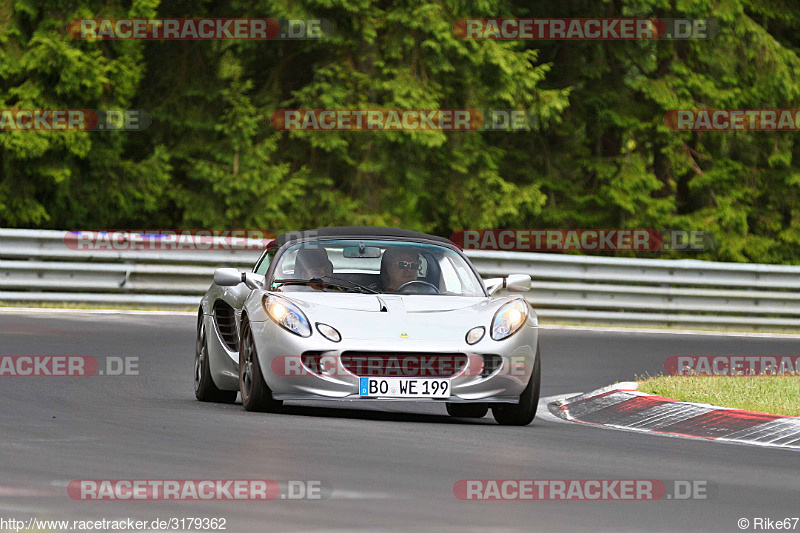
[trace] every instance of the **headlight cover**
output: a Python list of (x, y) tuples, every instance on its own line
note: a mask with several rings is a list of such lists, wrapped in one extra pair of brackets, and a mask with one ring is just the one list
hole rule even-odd
[(333, 327), (323, 323), (316, 323), (316, 327), (320, 334), (321, 334), (327, 339), (333, 342), (337, 343), (341, 341), (341, 334)]
[(302, 311), (295, 305), (279, 297), (269, 295), (264, 297), (263, 304), (265, 309), (272, 320), (285, 329), (301, 337), (309, 337), (312, 331), (308, 320)]
[(521, 299), (517, 299), (502, 306), (496, 313), (492, 321), (491, 334), (492, 339), (498, 341), (502, 340), (511, 336), (522, 327), (528, 317), (529, 312), (527, 303)]
[(473, 345), (480, 341), (484, 337), (485, 333), (485, 329), (482, 325), (477, 327), (473, 328), (467, 333), (465, 339), (468, 345)]

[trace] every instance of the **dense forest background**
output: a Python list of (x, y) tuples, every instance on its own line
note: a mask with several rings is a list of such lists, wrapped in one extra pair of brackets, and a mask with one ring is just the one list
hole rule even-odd
[[(691, 256), (716, 260), (800, 264), (800, 156), (799, 132), (674, 132), (665, 126), (664, 113), (673, 108), (797, 108), (800, 94), (800, 3), (795, 0), (444, 0), (251, 0), (2, 0), (0, 14), (0, 108), (147, 109), (153, 125), (141, 132), (0, 132), (0, 226), (39, 228), (250, 228), (283, 229), (352, 224), (397, 226), (445, 235), (463, 228), (678, 228), (710, 231), (717, 241), (714, 250)], [(460, 17), (709, 17), (718, 20), (721, 32), (715, 39), (676, 41), (465, 41), (455, 37), (452, 24)], [(66, 24), (74, 18), (206, 17), (326, 18), (334, 23), (336, 33), (322, 40), (284, 41), (81, 41), (69, 37)], [(277, 132), (268, 119), (279, 108), (519, 109), (534, 112), (538, 126), (527, 132)]]

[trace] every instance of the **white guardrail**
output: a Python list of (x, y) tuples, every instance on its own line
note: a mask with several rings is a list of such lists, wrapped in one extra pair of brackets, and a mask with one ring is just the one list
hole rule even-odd
[[(483, 278), (519, 273), (532, 275), (533, 288), (525, 297), (532, 303), (543, 323), (595, 323), (623, 325), (692, 326), (800, 332), (800, 266), (724, 263), (689, 260), (636, 259), (519, 252), (466, 251)], [(161, 251), (129, 250), (106, 251), (70, 249), (66, 244), (64, 231), (0, 229), (0, 301), (17, 304), (28, 302), (77, 303), (180, 307), (195, 306), (211, 282), (214, 269), (219, 266), (251, 267), (261, 253), (255, 250)]]

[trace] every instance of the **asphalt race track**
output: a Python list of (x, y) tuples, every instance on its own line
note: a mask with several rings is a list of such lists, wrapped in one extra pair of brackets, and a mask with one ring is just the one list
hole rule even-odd
[[(194, 399), (192, 380), (195, 317), (184, 315), (107, 314), (0, 311), (0, 355), (73, 355), (139, 357), (139, 376), (49, 377), (0, 377), (0, 518), (139, 519), (182, 517), (226, 517), (228, 531), (683, 531), (690, 530), (739, 531), (739, 518), (783, 519), (800, 516), (800, 452), (629, 433), (555, 421), (540, 411), (532, 426), (520, 428), (499, 427), (490, 416), (478, 421), (448, 418), (443, 405), (396, 403), (289, 403), (282, 414), (247, 414), (240, 405), (203, 404)], [(662, 372), (664, 359), (671, 355), (800, 355), (800, 339), (784, 338), (565, 330), (547, 329), (542, 332), (543, 397), (592, 390), (640, 374)], [(80, 501), (69, 498), (66, 485), (76, 479), (252, 479), (321, 480), (333, 485), (332, 498), (318, 501)], [(709, 483), (709, 500), (536, 502), (460, 501), (452, 490), (458, 479), (522, 479), (623, 479), (702, 480)]]

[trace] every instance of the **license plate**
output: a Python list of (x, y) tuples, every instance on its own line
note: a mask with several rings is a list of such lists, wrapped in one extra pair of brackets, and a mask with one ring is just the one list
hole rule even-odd
[(421, 398), (450, 398), (450, 384), (448, 379), (415, 379), (393, 378), (365, 378), (361, 377), (359, 390), (361, 397)]

